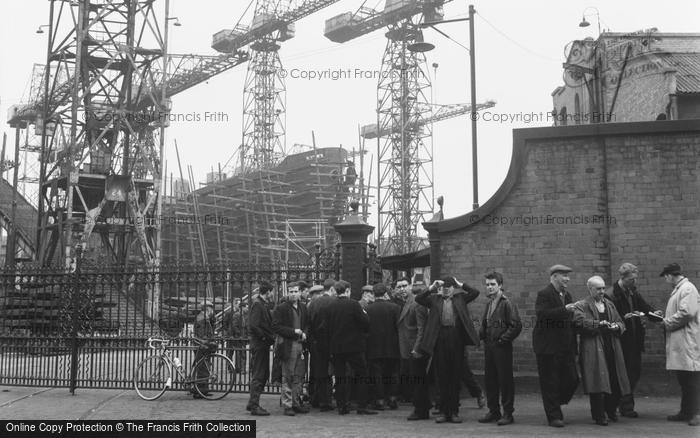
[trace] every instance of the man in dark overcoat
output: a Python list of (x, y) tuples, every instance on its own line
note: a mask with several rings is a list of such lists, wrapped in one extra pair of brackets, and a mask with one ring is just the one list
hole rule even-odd
[(367, 358), (369, 369), (369, 374), (375, 400), (375, 409), (383, 410), (387, 401), (389, 409), (398, 409), (397, 398), (399, 386), (399, 343), (397, 326), (401, 308), (390, 300), (388, 288), (382, 282), (372, 286), (375, 300), (367, 306), (366, 310), (369, 320), (369, 334), (367, 340)]
[(571, 296), (567, 289), (569, 274), (573, 270), (565, 265), (556, 264), (549, 269), (550, 283), (547, 287), (538, 292), (535, 307), (537, 320), (532, 335), (534, 352), (536, 356), (541, 392), (545, 413), (550, 426), (555, 427), (564, 427), (563, 416), (560, 406), (569, 402), (576, 390), (579, 380), (575, 362), (577, 346), (572, 317), (574, 307)]
[[(336, 283), (334, 287), (338, 297), (328, 307), (325, 320), (328, 325), (331, 356), (336, 379), (336, 398), (339, 414), (344, 415), (349, 413), (349, 383), (356, 385), (358, 401), (357, 414), (376, 414), (377, 411), (367, 409), (367, 365), (365, 357), (366, 345), (366, 340), (369, 330), (369, 322), (367, 314), (356, 300), (350, 298), (350, 284), (341, 280)], [(352, 380), (347, 373), (348, 364), (352, 372)]]
[(625, 417), (634, 418), (638, 417), (635, 407), (633, 392), (641, 376), (642, 351), (644, 353), (645, 328), (641, 318), (652, 318), (648, 315), (656, 311), (643, 299), (636, 286), (636, 280), (638, 276), (638, 268), (630, 263), (623, 263), (619, 268), (619, 279), (614, 283), (611, 298), (619, 315), (624, 319), (626, 330), (621, 334), (620, 339), (630, 387), (630, 393), (621, 397), (619, 407), (620, 414)]
[(270, 373), (269, 353), (270, 347), (274, 342), (275, 334), (272, 328), (272, 318), (271, 309), (273, 305), (272, 300), (272, 285), (266, 281), (262, 281), (259, 286), (258, 295), (253, 299), (248, 320), (248, 326), (250, 338), (251, 360), (250, 369), (251, 373), (250, 396), (246, 409), (250, 411), (252, 415), (266, 416), (270, 413), (259, 405), (260, 396), (269, 377)]

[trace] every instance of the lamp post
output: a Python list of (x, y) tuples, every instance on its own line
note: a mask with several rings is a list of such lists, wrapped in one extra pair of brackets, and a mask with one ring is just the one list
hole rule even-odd
[(49, 25), (41, 25), (37, 28), (36, 33), (39, 34), (43, 34), (44, 32), (43, 28), (48, 28), (51, 26)]
[[(596, 17), (598, 29), (598, 35), (602, 34), (601, 33), (600, 22), (600, 15), (598, 9), (595, 7), (588, 7), (584, 9), (582, 16), (582, 20), (579, 24), (579, 27), (587, 27), (591, 24), (586, 20), (586, 16), (590, 16), (595, 15)], [(586, 14), (586, 12), (590, 9), (595, 11), (596, 12)]]
[[(469, 16), (465, 18), (436, 21), (429, 21), (421, 24), (422, 27), (431, 27), (440, 33), (443, 33), (433, 26), (445, 23), (469, 21), (469, 29), (470, 45), (469, 49), (470, 57), (470, 73), (471, 105), (472, 111), (471, 118), (472, 156), (473, 194), (473, 209), (479, 208), (478, 193), (478, 158), (477, 135), (477, 122), (478, 118), (474, 113), (476, 105), (475, 56), (474, 23), (475, 10), (473, 5), (469, 5)], [(421, 40), (407, 48), (415, 52), (426, 52), (433, 49), (434, 46)]]

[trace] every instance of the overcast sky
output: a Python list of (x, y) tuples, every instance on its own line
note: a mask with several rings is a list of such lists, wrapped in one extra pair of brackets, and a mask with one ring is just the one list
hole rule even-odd
[[(545, 114), (545, 118), (531, 122), (479, 122), (479, 155), (480, 203), (484, 204), (502, 183), (510, 163), (513, 128), (552, 125), (545, 113), (552, 110), (551, 92), (562, 83), (562, 65), (565, 45), (572, 40), (597, 36), (597, 16), (588, 8), (590, 27), (578, 27), (584, 9), (593, 5), (599, 10), (601, 27), (616, 32), (629, 32), (656, 27), (661, 32), (699, 32), (700, 1), (692, 0), (591, 2), (587, 1), (472, 1), (477, 11), (476, 27), (477, 101), (496, 100), (497, 106), (491, 112), (515, 115), (523, 113)], [(318, 147), (343, 146), (349, 149), (358, 146), (357, 127), (376, 121), (377, 79), (369, 78), (307, 80), (293, 76), (309, 71), (348, 70), (378, 71), (386, 42), (383, 31), (378, 31), (344, 44), (333, 43), (323, 36), (324, 20), (340, 13), (357, 9), (363, 0), (341, 0), (337, 4), (297, 23), (296, 37), (283, 45), (280, 54), (287, 72), (287, 147), (296, 143), (311, 144), (313, 131)], [(192, 113), (219, 112), (225, 114), (220, 122), (174, 122), (167, 132), (166, 159), (171, 170), (175, 166), (174, 139), (178, 142), (183, 164), (192, 164), (196, 176), (203, 181), (205, 172), (228, 159), (242, 141), (242, 91), (246, 70), (244, 64), (174, 97), (173, 113)], [(9, 106), (27, 96), (33, 63), (44, 63), (47, 33), (35, 34), (37, 26), (48, 23), (49, 3), (45, 0), (0, 1), (1, 32), (0, 57), (0, 111), (5, 118)], [(445, 195), (445, 214), (450, 217), (470, 211), (472, 202), (470, 121), (464, 116), (434, 125), (435, 196)], [(237, 22), (250, 0), (171, 0), (171, 16), (179, 17), (182, 27), (171, 27), (170, 53), (216, 54), (210, 47), (212, 34)], [(431, 66), (434, 102), (440, 104), (469, 102), (469, 59), (467, 50), (429, 29), (425, 37), (438, 47), (428, 54), (428, 64), (438, 63), (436, 74)], [(468, 22), (441, 25), (440, 29), (465, 46), (469, 47)], [(445, 19), (467, 16), (469, 1), (455, 0), (445, 6)], [(0, 131), (7, 132), (9, 145), (14, 143), (14, 132), (4, 122)], [(367, 0), (366, 5), (383, 9), (384, 0)], [(369, 150), (374, 153), (377, 145), (374, 141)]]

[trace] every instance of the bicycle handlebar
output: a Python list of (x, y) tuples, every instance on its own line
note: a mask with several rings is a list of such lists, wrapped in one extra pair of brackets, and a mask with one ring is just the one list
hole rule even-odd
[[(146, 342), (146, 346), (150, 349), (157, 349), (162, 347), (166, 347), (170, 342), (169, 340), (158, 338), (149, 338)], [(153, 345), (156, 344), (158, 345)]]

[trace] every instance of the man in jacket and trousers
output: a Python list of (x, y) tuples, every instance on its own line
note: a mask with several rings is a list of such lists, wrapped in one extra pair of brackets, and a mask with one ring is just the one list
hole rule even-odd
[(320, 407), (321, 412), (327, 412), (333, 410), (331, 399), (332, 386), (329, 372), (329, 368), (331, 360), (330, 355), (330, 346), (329, 329), (327, 321), (328, 308), (336, 299), (336, 293), (331, 280), (327, 279), (324, 283), (322, 295), (314, 300), (309, 304), (308, 311), (310, 324), (311, 344), (311, 368), (313, 369), (314, 391), (312, 397), (311, 403), (313, 407)]
[(367, 306), (366, 311), (369, 321), (369, 335), (367, 339), (367, 359), (369, 367), (369, 373), (376, 398), (374, 408), (380, 410), (384, 410), (386, 401), (389, 408), (393, 410), (398, 408), (397, 398), (399, 387), (399, 338), (397, 325), (401, 308), (390, 300), (388, 288), (382, 282), (372, 286), (375, 300)]
[(700, 422), (700, 296), (697, 289), (682, 273), (681, 267), (676, 263), (671, 263), (664, 268), (660, 275), (664, 277), (666, 282), (673, 285), (673, 289), (667, 305), (663, 320), (666, 336), (666, 369), (675, 370), (682, 394), (680, 410), (677, 414), (668, 417), (668, 421), (687, 421), (690, 426), (698, 426)]
[(549, 425), (553, 427), (564, 427), (563, 416), (561, 405), (568, 404), (576, 390), (579, 379), (575, 363), (576, 341), (572, 319), (574, 307), (571, 296), (567, 290), (571, 268), (558, 264), (549, 269), (550, 283), (547, 287), (538, 292), (535, 307), (537, 320), (532, 335), (534, 352), (536, 356), (542, 400)]
[(293, 416), (297, 413), (306, 414), (310, 410), (300, 405), (301, 384), (305, 376), (304, 345), (308, 328), (307, 307), (300, 302), (301, 291), (299, 283), (293, 282), (288, 285), (288, 291), (287, 300), (277, 305), (273, 311), (272, 326), (273, 330), (278, 337), (276, 343), (277, 356), (281, 363), (282, 381), (282, 389), (281, 400), (285, 415)]
[(420, 346), (420, 352), (431, 356), (440, 395), (440, 414), (436, 418), (436, 423), (462, 423), (458, 413), (460, 389), (460, 381), (463, 371), (463, 354), (465, 345), (477, 345), (479, 341), (468, 308), (468, 304), (478, 297), (480, 291), (458, 281), (453, 277), (446, 277), (435, 281), (430, 288), (416, 297), (416, 301), (430, 310), (425, 326)]
[(378, 412), (367, 409), (367, 365), (365, 357), (366, 345), (366, 340), (369, 330), (369, 323), (367, 314), (356, 300), (350, 298), (350, 284), (341, 280), (336, 283), (334, 287), (338, 297), (328, 307), (325, 321), (327, 322), (333, 366), (336, 378), (336, 397), (339, 415), (349, 414), (349, 380), (346, 367), (349, 366), (352, 371), (352, 381), (357, 387), (358, 401), (357, 414), (374, 414)]
[[(485, 375), (487, 402), (489, 412), (478, 421), (484, 423), (496, 421), (499, 426), (513, 423), (514, 399), (513, 352), (512, 343), (522, 330), (522, 325), (516, 305), (503, 294), (503, 275), (496, 271), (485, 274), (485, 283), (487, 291), (487, 297), (490, 301), (484, 310), (480, 332), (480, 339), (484, 341)], [(503, 408), (503, 417), (501, 413), (499, 403), (499, 391)]]
[(270, 372), (269, 353), (270, 346), (274, 343), (275, 335), (272, 329), (271, 300), (272, 285), (266, 281), (262, 281), (259, 286), (258, 295), (253, 301), (249, 314), (248, 327), (250, 336), (251, 362), (250, 368), (251, 372), (250, 397), (246, 407), (252, 415), (266, 416), (270, 413), (259, 405), (260, 396), (269, 377)]
[(638, 268), (630, 263), (623, 263), (619, 268), (619, 279), (613, 284), (612, 300), (619, 315), (623, 318), (626, 329), (621, 335), (620, 339), (630, 387), (630, 393), (622, 396), (620, 400), (619, 409), (621, 415), (630, 418), (638, 418), (638, 413), (634, 410), (635, 406), (633, 393), (641, 374), (641, 357), (644, 350), (645, 331), (640, 312), (645, 314), (648, 319), (654, 310), (643, 298), (636, 289), (636, 280), (638, 276)]

